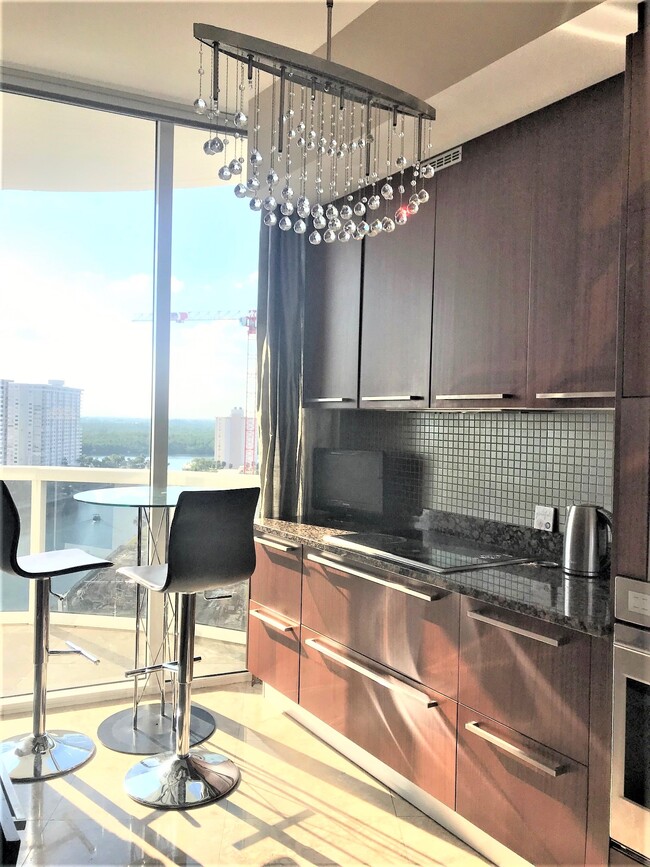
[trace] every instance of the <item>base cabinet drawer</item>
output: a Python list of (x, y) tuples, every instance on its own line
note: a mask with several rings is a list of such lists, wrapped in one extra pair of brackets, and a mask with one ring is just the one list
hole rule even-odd
[(300, 624), (293, 621), (251, 600), (249, 604), (249, 622), (247, 648), (247, 669), (256, 677), (276, 689), (294, 702), (298, 702), (299, 669), (300, 661)]
[(461, 603), (460, 636), (459, 702), (489, 716), (495, 720), (586, 765), (588, 760), (590, 639), (588, 635), (465, 597)]
[(457, 698), (459, 595), (417, 581), (405, 586), (391, 573), (367, 568), (350, 561), (337, 566), (324, 553), (306, 550), (303, 566), (303, 606), (302, 621), (304, 625), (348, 647), (452, 698)]
[(535, 865), (584, 865), (586, 838), (587, 768), (580, 764), (476, 713), (459, 704), (458, 722), (457, 812), (478, 827)]
[(456, 702), (418, 683), (402, 677), (356, 653), (303, 627), (302, 631), (300, 705), (371, 754), (453, 809), (455, 801)]
[(302, 545), (277, 538), (265, 537), (257, 533), (255, 537), (256, 567), (250, 580), (250, 597), (265, 606), (295, 621), (300, 621), (301, 605)]

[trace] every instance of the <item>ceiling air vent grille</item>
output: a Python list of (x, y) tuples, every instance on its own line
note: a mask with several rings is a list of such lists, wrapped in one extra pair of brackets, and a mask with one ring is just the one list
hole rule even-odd
[(432, 165), (436, 172), (462, 161), (462, 146), (458, 146), (441, 154), (440, 154), (425, 162)]

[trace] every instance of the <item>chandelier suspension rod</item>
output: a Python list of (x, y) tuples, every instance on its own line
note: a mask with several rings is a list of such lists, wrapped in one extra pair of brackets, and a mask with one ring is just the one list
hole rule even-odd
[(332, 17), (334, 0), (326, 0), (327, 4), (327, 32), (326, 55), (327, 61), (331, 61), (331, 51), (332, 29)]

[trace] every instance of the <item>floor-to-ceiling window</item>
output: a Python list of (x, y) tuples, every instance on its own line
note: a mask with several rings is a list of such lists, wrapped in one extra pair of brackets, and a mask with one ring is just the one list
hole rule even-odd
[[(224, 485), (228, 474), (216, 450), (217, 419), (239, 406), (252, 411), (246, 367), (254, 346), (243, 325), (223, 317), (224, 309), (253, 310), (259, 216), (248, 211), (236, 226), (237, 242), (220, 237), (231, 218), (217, 216), (233, 202), (232, 190), (219, 188), (202, 149), (205, 131), (173, 126), (175, 160), (165, 168), (174, 175), (173, 218), (168, 214), (173, 241), (173, 272), (167, 286), (156, 277), (156, 166), (157, 126), (155, 120), (6, 93), (0, 95), (5, 131), (3, 138), (3, 187), (0, 197), (0, 265), (3, 275), (0, 324), (0, 478), (6, 478), (22, 519), (21, 551), (75, 546), (114, 560), (118, 566), (135, 558), (137, 510), (79, 502), (74, 493), (116, 485), (147, 484), (150, 479), (152, 412), (157, 403), (152, 389), (153, 315), (159, 293), (172, 293), (170, 383), (157, 381), (156, 388), (169, 388), (169, 431), (156, 444), (158, 458), (168, 464), (171, 484)], [(75, 657), (57, 659), (50, 667), (50, 687), (117, 681), (132, 662), (134, 590), (115, 577), (115, 569), (54, 582), (52, 644), (73, 637), (103, 659), (96, 668)], [(29, 634), (29, 582), (0, 573), (0, 607), (4, 653)], [(237, 628), (234, 607), (223, 615), (204, 610), (205, 641), (219, 638), (224, 628)], [(31, 687), (31, 660), (25, 652), (24, 671), (13, 669), (11, 685), (3, 683), (2, 694), (27, 692)], [(205, 674), (243, 667), (243, 633), (239, 634), (234, 658), (216, 662)], [(181, 329), (176, 316), (186, 308), (201, 318)], [(98, 639), (97, 627), (111, 630), (111, 640)], [(240, 483), (254, 482), (250, 470)]]

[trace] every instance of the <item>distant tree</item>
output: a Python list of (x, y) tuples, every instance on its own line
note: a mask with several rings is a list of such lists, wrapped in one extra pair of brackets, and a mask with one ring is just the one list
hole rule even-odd
[(206, 471), (217, 472), (220, 468), (219, 463), (213, 459), (200, 457), (196, 457), (184, 465), (183, 469), (185, 470), (201, 472)]

